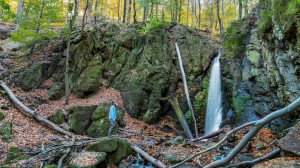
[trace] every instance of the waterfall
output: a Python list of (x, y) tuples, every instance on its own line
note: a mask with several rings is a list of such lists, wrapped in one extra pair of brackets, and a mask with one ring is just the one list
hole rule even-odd
[(211, 69), (209, 85), (208, 96), (207, 106), (206, 110), (205, 129), (205, 134), (208, 134), (218, 130), (221, 123), (222, 117), (222, 112), (221, 83), (221, 79), (220, 64), (219, 59), (221, 55), (221, 51), (218, 50), (218, 56), (213, 60), (213, 64)]

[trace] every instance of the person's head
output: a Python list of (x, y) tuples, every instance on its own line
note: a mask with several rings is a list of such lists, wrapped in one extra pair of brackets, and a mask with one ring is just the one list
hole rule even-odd
[(112, 101), (111, 104), (114, 105), (115, 105), (115, 101)]

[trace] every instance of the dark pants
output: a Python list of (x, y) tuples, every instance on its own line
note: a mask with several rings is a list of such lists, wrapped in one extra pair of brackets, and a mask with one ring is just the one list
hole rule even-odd
[(110, 126), (108, 136), (111, 136), (113, 130), (115, 126), (115, 121), (114, 120), (110, 120)]

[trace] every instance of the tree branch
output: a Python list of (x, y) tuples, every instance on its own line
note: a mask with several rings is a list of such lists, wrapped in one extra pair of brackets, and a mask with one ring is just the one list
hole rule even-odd
[(46, 124), (53, 129), (61, 133), (70, 137), (72, 137), (71, 133), (61, 128), (55, 124), (45, 118), (39, 113), (35, 111), (33, 111), (26, 106), (21, 102), (19, 101), (8, 87), (3, 81), (0, 81), (0, 84), (1, 86), (6, 92), (12, 101), (16, 104), (26, 112), (31, 115), (35, 117), (35, 119)]
[(141, 155), (147, 160), (157, 166), (161, 168), (167, 168), (167, 166), (159, 160), (154, 158), (153, 157), (149, 155), (141, 149), (140, 148), (136, 146), (132, 146), (132, 149)]

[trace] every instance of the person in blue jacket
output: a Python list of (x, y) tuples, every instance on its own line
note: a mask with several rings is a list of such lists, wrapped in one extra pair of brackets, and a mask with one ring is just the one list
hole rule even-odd
[(114, 127), (115, 127), (116, 115), (116, 109), (114, 105), (115, 105), (115, 101), (113, 101), (111, 102), (112, 106), (111, 104), (109, 115), (110, 125), (108, 136), (109, 137), (111, 137), (112, 132)]

